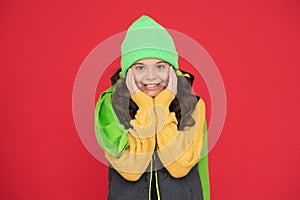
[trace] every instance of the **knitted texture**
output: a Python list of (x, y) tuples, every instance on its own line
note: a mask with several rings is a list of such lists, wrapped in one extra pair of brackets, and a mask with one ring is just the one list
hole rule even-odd
[(121, 54), (122, 52), (121, 63), (122, 73), (125, 78), (126, 73), (130, 66), (140, 59), (151, 58), (155, 58), (163, 60), (169, 63), (176, 69), (178, 69), (178, 54), (173, 40), (171, 36), (165, 28), (148, 16), (143, 15), (132, 24), (128, 29), (124, 40), (121, 46)]

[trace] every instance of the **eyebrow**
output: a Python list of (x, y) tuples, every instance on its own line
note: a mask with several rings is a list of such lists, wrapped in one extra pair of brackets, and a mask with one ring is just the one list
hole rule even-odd
[[(165, 61), (157, 61), (159, 62), (155, 63), (155, 65), (158, 64), (162, 63), (166, 63), (169, 64)], [(143, 65), (147, 65), (144, 63), (137, 62), (137, 63), (132, 64), (135, 65), (140, 64)]]

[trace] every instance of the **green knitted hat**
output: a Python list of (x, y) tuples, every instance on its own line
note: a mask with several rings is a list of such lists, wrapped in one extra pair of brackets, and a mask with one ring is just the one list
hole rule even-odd
[(121, 61), (122, 75), (125, 77), (127, 71), (132, 64), (141, 59), (148, 58), (155, 58), (163, 60), (169, 63), (176, 69), (178, 69), (178, 56), (173, 39), (166, 29), (149, 17), (144, 15), (143, 15), (132, 24), (128, 29), (124, 40), (121, 46), (121, 50), (122, 54)]

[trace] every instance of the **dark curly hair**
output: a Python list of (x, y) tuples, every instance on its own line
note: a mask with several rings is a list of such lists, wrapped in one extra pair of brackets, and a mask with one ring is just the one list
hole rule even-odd
[[(171, 103), (169, 107), (170, 112), (175, 112), (176, 117), (178, 122), (178, 130), (182, 130), (186, 127), (195, 125), (195, 121), (191, 115), (198, 101), (198, 97), (191, 93), (191, 87), (194, 79), (193, 75), (189, 74), (190, 77), (181, 76), (177, 76), (177, 93), (174, 99)], [(116, 84), (116, 88), (112, 96), (112, 102), (113, 108), (120, 122), (124, 125), (126, 129), (131, 128), (130, 121), (135, 118), (136, 113), (138, 109), (138, 107), (134, 101), (130, 98), (130, 94), (128, 89), (126, 85), (126, 81), (125, 78), (120, 78), (119, 74), (121, 70), (119, 70), (110, 78), (112, 85)], [(188, 73), (181, 70), (183, 74)]]

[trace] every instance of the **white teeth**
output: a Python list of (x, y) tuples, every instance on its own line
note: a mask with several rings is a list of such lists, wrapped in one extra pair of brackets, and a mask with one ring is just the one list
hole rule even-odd
[(156, 86), (158, 84), (151, 84), (147, 85), (147, 87), (152, 88)]
[(145, 86), (149, 89), (155, 88), (158, 84), (146, 84)]

